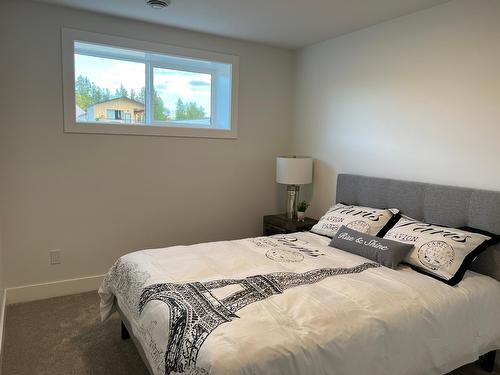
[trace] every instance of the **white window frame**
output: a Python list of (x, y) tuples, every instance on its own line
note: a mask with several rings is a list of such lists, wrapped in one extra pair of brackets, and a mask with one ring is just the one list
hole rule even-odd
[[(213, 138), (237, 138), (238, 100), (239, 56), (237, 56), (175, 46), (95, 33), (62, 27), (62, 64), (64, 119), (64, 133), (116, 134), (160, 136)], [(231, 65), (231, 94), (230, 117), (230, 129), (216, 128), (217, 120), (215, 107), (216, 85), (212, 78), (211, 109), (211, 126), (203, 127), (199, 125), (191, 127), (187, 124), (181, 127), (172, 122), (153, 121), (153, 103), (151, 103), (150, 96), (146, 94), (145, 115), (148, 123), (139, 125), (86, 122), (77, 122), (76, 117), (74, 55), (74, 45), (75, 41), (92, 43), (142, 51), (206, 61), (227, 63)], [(154, 68), (173, 69), (187, 71), (186, 67), (163, 63), (152, 62), (146, 65), (146, 92), (153, 79), (152, 74)], [(189, 72), (197, 69), (189, 67)], [(199, 72), (207, 74), (206, 69)], [(213, 78), (215, 72), (211, 72)]]

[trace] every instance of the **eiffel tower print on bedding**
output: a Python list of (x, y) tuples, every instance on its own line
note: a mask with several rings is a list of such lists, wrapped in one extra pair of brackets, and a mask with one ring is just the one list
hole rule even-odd
[[(182, 372), (195, 366), (197, 357), (201, 347), (206, 338), (221, 324), (228, 323), (238, 317), (237, 311), (252, 303), (266, 299), (274, 295), (282, 293), (288, 289), (303, 285), (312, 284), (332, 276), (359, 273), (371, 268), (381, 267), (379, 264), (367, 262), (350, 268), (321, 268), (302, 273), (282, 272), (251, 276), (241, 279), (224, 279), (205, 282), (173, 283), (166, 283), (154, 284), (144, 288), (140, 298), (139, 307), (140, 314), (147, 303), (154, 300), (160, 301), (168, 305), (170, 313), (169, 322), (169, 335), (168, 346), (165, 352), (165, 375), (174, 372)], [(231, 285), (240, 286), (239, 290), (221, 299), (216, 298), (214, 294), (216, 290)]]

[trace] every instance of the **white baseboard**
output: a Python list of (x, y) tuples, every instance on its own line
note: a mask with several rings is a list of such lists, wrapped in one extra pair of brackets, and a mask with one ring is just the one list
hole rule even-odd
[(74, 294), (97, 290), (99, 287), (105, 275), (98, 275), (92, 276), (72, 279), (23, 286), (18, 287), (6, 288), (5, 293), (7, 304), (11, 304), (38, 300), (61, 296)]
[(0, 375), (1, 375), (2, 371), (3, 360), (4, 348), (4, 340), (5, 334), (4, 330), (5, 326), (5, 319), (6, 313), (5, 315), (6, 305), (6, 292), (5, 289), (2, 295), (0, 310)]

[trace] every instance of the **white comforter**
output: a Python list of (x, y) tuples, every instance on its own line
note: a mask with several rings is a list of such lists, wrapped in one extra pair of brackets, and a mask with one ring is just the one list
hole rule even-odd
[[(444, 374), (491, 350), (500, 348), (500, 283), (493, 279), (470, 271), (458, 286), (452, 287), (404, 267), (398, 270), (375, 266), (366, 259), (328, 246), (328, 238), (305, 232), (286, 236), (265, 237), (140, 251), (121, 257), (107, 275), (100, 289), (102, 319), (109, 317), (117, 303), (130, 322), (155, 374), (175, 373), (210, 374), (338, 374), (346, 375), (377, 374)], [(259, 282), (284, 283), (288, 285), (282, 290), (264, 287)], [(252, 293), (236, 298), (229, 297), (242, 291), (245, 286), (252, 285)], [(214, 283), (198, 283), (215, 280), (224, 280)]]

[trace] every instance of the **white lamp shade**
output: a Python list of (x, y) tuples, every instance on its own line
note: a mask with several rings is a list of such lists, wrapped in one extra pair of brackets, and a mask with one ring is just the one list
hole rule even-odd
[(299, 185), (312, 183), (313, 163), (313, 159), (309, 157), (289, 156), (285, 156), (276, 158), (276, 182), (278, 183), (290, 185)]

